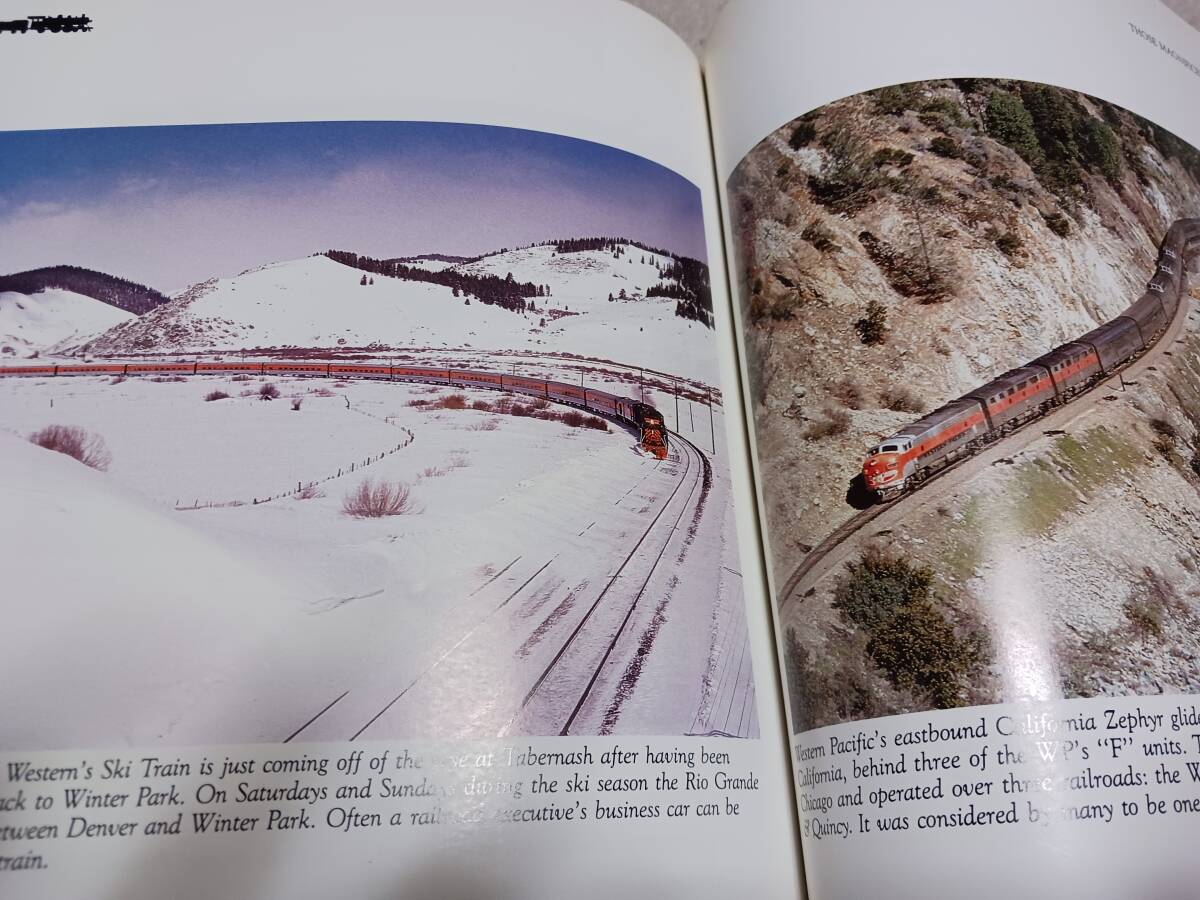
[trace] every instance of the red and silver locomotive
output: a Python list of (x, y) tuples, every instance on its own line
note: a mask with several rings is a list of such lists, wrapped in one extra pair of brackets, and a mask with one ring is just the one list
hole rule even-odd
[(1118, 371), (1147, 350), (1166, 329), (1175, 316), (1186, 290), (1188, 262), (1200, 246), (1200, 218), (1174, 222), (1160, 246), (1155, 275), (1142, 296), (1117, 317), (1080, 337), (952, 401), (896, 432), (870, 451), (861, 471), (866, 485), (880, 500), (889, 500), (913, 488), (943, 468), (1041, 416)]

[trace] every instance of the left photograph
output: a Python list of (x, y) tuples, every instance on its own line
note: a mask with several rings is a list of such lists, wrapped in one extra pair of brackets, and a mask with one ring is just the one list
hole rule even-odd
[(0, 545), (4, 546), (0, 615), (14, 623), (1, 658), (5, 750), (222, 743), (613, 734), (759, 736), (735, 524), (700, 190), (670, 169), (612, 147), (547, 133), (478, 125), (417, 122), (320, 122), (0, 132)]

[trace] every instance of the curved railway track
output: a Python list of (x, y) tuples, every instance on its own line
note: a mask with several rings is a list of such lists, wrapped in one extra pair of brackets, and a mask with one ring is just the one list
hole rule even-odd
[[(536, 666), (513, 665), (504, 675), (514, 704), (489, 720), (497, 723), (493, 735), (598, 733), (603, 715), (620, 706), (620, 676), (623, 665), (640, 651), (633, 623), (641, 620), (655, 575), (663, 574), (662, 560), (671, 558), (668, 551), (690, 538), (684, 525), (702, 504), (709, 479), (709, 460), (689, 440), (672, 433), (678, 476), (663, 501), (608, 575), (595, 598), (572, 617), (565, 617), (546, 636), (555, 637), (554, 652), (543, 651)], [(387, 717), (399, 715), (422, 691), (440, 694), (442, 682), (461, 687), (461, 673), (472, 670), (472, 640), (490, 641), (492, 633), (511, 635), (518, 615), (501, 618), (503, 609), (516, 610), (522, 595), (536, 591), (544, 578), (553, 582), (553, 556), (511, 590), (505, 588), (465, 630), (404, 683), (401, 689), (373, 706), (365, 695), (354, 711), (343, 709), (336, 726), (323, 720), (353, 697), (355, 690), (344, 690), (292, 729), (283, 742), (299, 739), (368, 739), (386, 733)], [(523, 641), (511, 640), (511, 647), (525, 646)], [(584, 720), (597, 727), (582, 728)]]
[[(554, 676), (573, 665), (587, 677), (585, 685), (571, 689), (579, 692), (557, 731), (560, 736), (569, 735), (577, 720), (598, 692), (597, 688), (618, 646), (629, 634), (628, 626), (661, 562), (679, 529), (686, 513), (695, 509), (694, 499), (705, 483), (705, 469), (711, 465), (702, 452), (686, 439), (673, 432), (673, 446), (682, 449), (681, 456), (686, 457), (684, 472), (669, 496), (589, 607), (526, 692), (519, 708), (499, 732), (503, 736), (533, 713), (540, 702), (553, 708), (561, 701), (562, 684)], [(609, 603), (604, 603), (620, 579), (632, 577), (639, 586), (624, 608), (618, 591)], [(651, 561), (642, 578), (637, 562), (645, 563), (647, 558)], [(604, 648), (597, 658), (591, 659), (598, 648)], [(686, 483), (689, 487), (685, 496), (680, 494)], [(572, 658), (583, 657), (587, 662), (575, 662)], [(678, 513), (668, 514), (673, 507), (678, 507)]]
[(1144, 369), (1179, 337), (1191, 308), (1186, 290), (1186, 264), (1182, 272), (1185, 282), (1180, 289), (1180, 298), (1170, 322), (1144, 350), (1113, 369), (1063, 405), (1013, 428), (972, 455), (966, 456), (942, 468), (928, 477), (916, 488), (885, 502), (879, 502), (851, 516), (813, 548), (794, 569), (777, 593), (777, 608), (781, 613), (826, 573), (822, 572), (815, 579), (810, 577), (830, 555), (858, 532), (887, 512), (928, 497), (928, 488), (947, 474), (973, 463), (978, 464), (999, 448), (1011, 446), (1012, 439), (1037, 429), (1052, 430), (1054, 426), (1074, 418), (1090, 407), (1100, 389), (1110, 386), (1114, 378)]

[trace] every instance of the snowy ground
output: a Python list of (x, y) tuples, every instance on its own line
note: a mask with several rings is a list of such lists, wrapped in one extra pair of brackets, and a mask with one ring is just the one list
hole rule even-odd
[(79, 344), (123, 322), (136, 319), (135, 315), (98, 300), (62, 289), (48, 289), (32, 295), (10, 292), (0, 292), (0, 356), (23, 357), (34, 351), (41, 352), (63, 346)]
[(379, 276), (369, 285), (359, 284), (364, 273), (320, 255), (272, 263), (234, 276), (214, 278), (186, 289), (166, 305), (111, 330), (88, 345), (98, 357), (137, 352), (194, 352), (287, 347), (299, 348), (379, 345), (401, 349), (445, 348), (573, 353), (661, 369), (714, 384), (718, 381), (712, 329), (675, 315), (676, 300), (645, 295), (660, 279), (656, 263), (665, 266), (670, 260), (633, 248), (618, 258), (601, 251), (555, 255), (552, 247), (536, 247), (493, 255), (460, 268), (472, 274), (491, 274), (551, 286), (551, 297), (533, 298), (538, 310), (522, 314), (455, 296), (447, 287)]
[[(7, 559), (0, 613), (21, 625), (22, 640), (0, 657), (0, 680), (38, 689), (10, 693), (3, 742), (6, 749), (79, 745), (261, 741), (403, 736), (438, 737), (560, 733), (758, 733), (723, 447), (706, 479), (703, 455), (679, 442), (671, 459), (659, 462), (637, 451), (634, 436), (615, 426), (607, 433), (470, 410), (427, 411), (407, 404), (450, 392), (429, 386), (279, 378), (284, 397), (269, 403), (240, 395), (265, 379), (190, 378), (182, 382), (80, 378), (0, 380), (0, 509), (0, 538)], [(75, 424), (104, 436), (114, 460), (106, 473), (29, 444), (23, 437), (46, 424)], [(409, 483), (415, 512), (365, 521), (341, 514), (342, 499), (365, 476)], [(327, 477), (320, 498), (252, 502)], [(203, 395), (219, 388), (233, 397), (206, 403)], [(467, 391), (469, 399), (495, 400), (493, 391)], [(694, 442), (708, 451), (708, 433)]]

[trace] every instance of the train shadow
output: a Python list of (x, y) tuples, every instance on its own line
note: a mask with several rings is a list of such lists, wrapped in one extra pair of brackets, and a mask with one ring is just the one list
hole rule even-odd
[(866, 485), (863, 475), (859, 473), (849, 482), (845, 496), (846, 503), (856, 510), (864, 510), (878, 503), (876, 496)]

